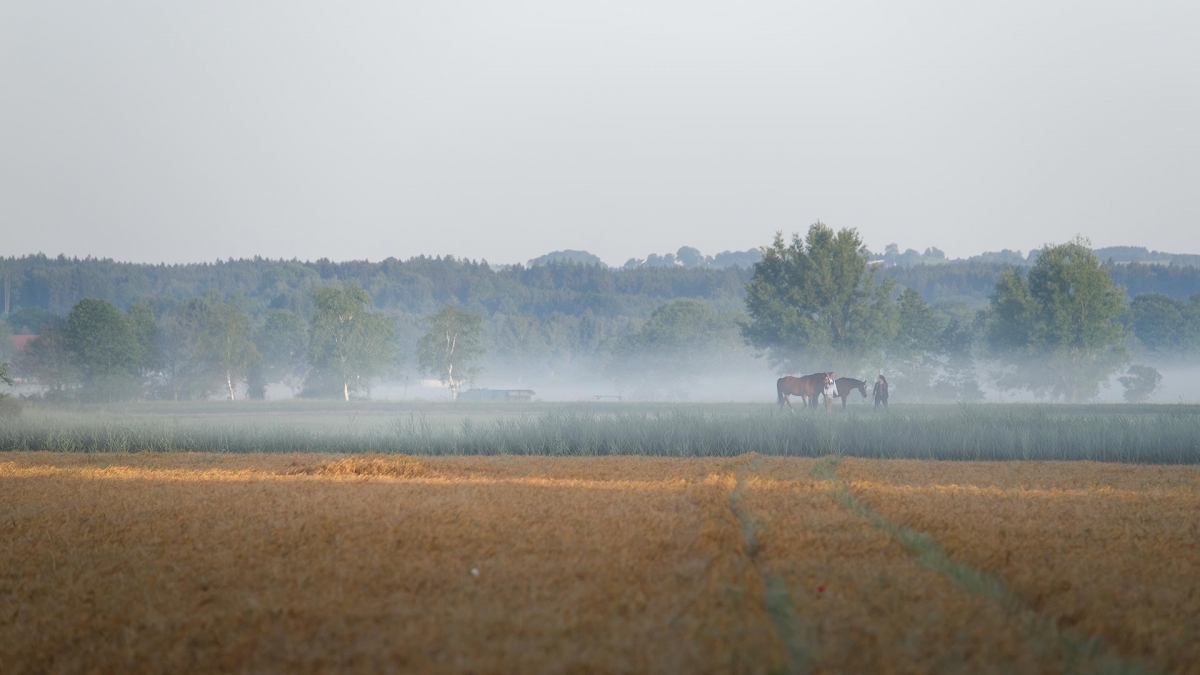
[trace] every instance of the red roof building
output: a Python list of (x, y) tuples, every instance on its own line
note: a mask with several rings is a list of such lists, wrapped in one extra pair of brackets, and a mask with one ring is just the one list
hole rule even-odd
[(36, 334), (22, 334), (20, 335), (12, 335), (11, 339), (14, 355), (22, 351), (30, 342), (38, 337)]

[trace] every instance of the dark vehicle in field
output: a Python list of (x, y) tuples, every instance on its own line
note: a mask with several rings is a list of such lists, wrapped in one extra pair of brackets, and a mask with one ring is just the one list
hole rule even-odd
[(480, 402), (529, 402), (535, 394), (534, 390), (522, 389), (472, 389), (460, 393), (458, 399), (463, 401)]

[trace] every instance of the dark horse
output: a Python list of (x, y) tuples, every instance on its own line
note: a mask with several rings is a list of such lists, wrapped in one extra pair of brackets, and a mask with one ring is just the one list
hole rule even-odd
[(873, 388), (874, 405), (877, 409), (881, 403), (886, 408), (888, 405), (888, 383), (882, 374), (878, 375)]
[[(833, 372), (826, 372), (813, 374), (802, 377), (785, 376), (777, 380), (777, 403), (782, 408), (785, 404), (792, 410), (789, 396), (799, 396), (806, 407), (810, 402), (815, 408), (817, 396), (834, 387)], [(826, 394), (827, 408), (830, 403), (828, 394)]]
[(852, 391), (856, 389), (860, 391), (863, 400), (867, 398), (865, 381), (859, 380), (853, 378), (843, 377), (835, 380), (836, 390), (833, 397), (840, 397), (842, 401), (843, 410), (845, 409), (848, 395)]

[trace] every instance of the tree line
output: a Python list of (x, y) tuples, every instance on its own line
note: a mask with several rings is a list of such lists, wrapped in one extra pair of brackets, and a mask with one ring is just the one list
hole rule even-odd
[[(850, 376), (883, 371), (912, 398), (978, 400), (985, 385), (1066, 400), (1085, 400), (1132, 360), (1159, 361), (1200, 352), (1200, 295), (1181, 293), (1200, 286), (1195, 268), (1169, 265), (1108, 264), (1079, 241), (1035, 251), (1020, 266), (981, 261), (891, 267), (867, 250), (854, 230), (835, 231), (818, 222), (804, 236), (776, 237), (751, 267), (646, 266), (622, 269), (550, 260), (526, 269), (446, 257), (347, 263), (246, 260), (170, 267), (35, 256), (1, 260), (16, 307), (0, 325), (0, 362), (10, 359), (8, 332), (40, 335), (13, 370), (44, 385), (51, 396), (135, 396), (183, 400), (240, 392), (259, 397), (267, 382), (287, 385), (297, 396), (367, 396), (374, 385), (407, 369), (440, 374), (422, 354), (464, 359), (446, 370), (446, 382), (455, 390), (487, 369), (499, 376), (546, 378), (560, 372), (581, 372), (650, 397), (676, 394), (716, 364), (745, 364), (762, 355), (780, 372), (806, 372), (832, 368)], [(1134, 369), (1132, 390), (1144, 389), (1156, 374)], [(431, 331), (442, 313), (467, 329)], [(1099, 289), (1086, 306), (1076, 307), (1085, 289)], [(82, 294), (61, 313), (46, 308)], [(1171, 292), (1132, 292), (1132, 283)]]
[(1126, 371), (1120, 381), (1129, 400), (1144, 400), (1157, 386), (1162, 376), (1147, 365), (1130, 366), (1133, 354), (1163, 349), (1181, 351), (1198, 347), (1200, 294), (1186, 302), (1160, 294), (1141, 295), (1128, 306), (1125, 293), (1083, 239), (1042, 248), (1029, 268), (1006, 267), (994, 281), (987, 305), (976, 311), (955, 302), (933, 306), (913, 287), (896, 292), (894, 278), (878, 274), (870, 265), (870, 256), (855, 230), (835, 231), (817, 222), (803, 238), (796, 234), (787, 242), (780, 233), (764, 253), (748, 286), (745, 339), (784, 371), (891, 372), (909, 391), (933, 398), (982, 399), (978, 367), (986, 368), (989, 381), (1002, 391), (1027, 391), (1041, 398), (1075, 401), (1092, 400), (1113, 375)]
[[(378, 309), (394, 315), (427, 315), (450, 301), (487, 317), (497, 312), (542, 318), (556, 314), (579, 316), (589, 313), (601, 319), (635, 318), (643, 320), (660, 305), (678, 298), (698, 299), (718, 311), (741, 310), (756, 259), (726, 266), (642, 265), (619, 269), (548, 256), (545, 264), (500, 266), (448, 256), (344, 262), (248, 259), (172, 265), (115, 262), (107, 259), (38, 256), (0, 258), (0, 281), (8, 285), (10, 299), (8, 323), (25, 333), (26, 323), (41, 312), (64, 316), (81, 298), (103, 298), (124, 310), (143, 298), (164, 309), (210, 292), (241, 298), (252, 313), (269, 308), (303, 309), (311, 304), (311, 290), (322, 285), (353, 282), (368, 292)], [(959, 302), (974, 308), (985, 306), (1000, 276), (1011, 266), (1028, 268), (1037, 257), (1014, 255), (1021, 265), (995, 256), (908, 266), (887, 263), (885, 256), (865, 252), (883, 267), (880, 276), (892, 279), (897, 288), (915, 288), (928, 303)], [(1132, 297), (1155, 292), (1183, 300), (1200, 291), (1200, 266), (1150, 263), (1110, 263), (1101, 258), (1103, 270)]]
[[(109, 401), (138, 399), (201, 400), (217, 397), (264, 399), (268, 383), (281, 383), (297, 395), (350, 399), (352, 395), (368, 396), (374, 383), (398, 372), (405, 362), (393, 320), (373, 308), (370, 296), (360, 286), (320, 286), (312, 291), (313, 311), (309, 320), (288, 309), (270, 309), (256, 322), (238, 301), (211, 293), (186, 300), (166, 316), (156, 317), (149, 302), (139, 300), (123, 313), (107, 299), (86, 298), (76, 303), (64, 318), (50, 317), (42, 325), (37, 336), (16, 355), (12, 373), (42, 385), (45, 398), (52, 400)], [(482, 317), (448, 304), (424, 319), (428, 330), (419, 342), (415, 357), (420, 370), (441, 380), (454, 393), (477, 372), (475, 363), (482, 354)], [(8, 362), (1, 372), (10, 385)]]

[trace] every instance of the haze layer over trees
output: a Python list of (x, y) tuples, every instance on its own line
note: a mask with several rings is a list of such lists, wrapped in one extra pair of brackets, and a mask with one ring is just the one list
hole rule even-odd
[[(295, 396), (366, 397), (378, 382), (425, 374), (455, 391), (484, 377), (513, 382), (562, 377), (607, 383), (616, 390), (644, 398), (686, 398), (693, 384), (723, 368), (766, 378), (767, 364), (782, 374), (830, 369), (859, 378), (885, 371), (908, 400), (979, 400), (987, 387), (1061, 400), (1089, 400), (1117, 375), (1131, 401), (1151, 397), (1162, 377), (1151, 365), (1187, 359), (1200, 349), (1200, 270), (1168, 261), (1106, 263), (1081, 240), (1012, 257), (1011, 265), (988, 258), (949, 262), (934, 249), (918, 256), (931, 264), (905, 264), (897, 246), (873, 255), (853, 230), (836, 231), (818, 222), (803, 235), (779, 236), (755, 255), (737, 254), (744, 264), (724, 265), (685, 246), (675, 257), (633, 261), (621, 269), (572, 261), (586, 252), (560, 251), (519, 267), (445, 257), (365, 262), (238, 260), (171, 266), (32, 256), (0, 260), (0, 278), (7, 283), (11, 309), (0, 326), (0, 362), (13, 360), (13, 373), (52, 399), (262, 397), (268, 384), (279, 384)], [(11, 334), (36, 335), (15, 358)], [(450, 323), (468, 330), (457, 343)]]

